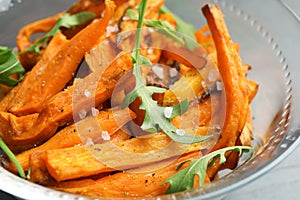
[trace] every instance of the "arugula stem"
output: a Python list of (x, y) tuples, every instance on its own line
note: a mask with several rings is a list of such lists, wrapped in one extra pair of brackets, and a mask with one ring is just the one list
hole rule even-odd
[(21, 177), (25, 179), (26, 177), (25, 173), (22, 167), (16, 157), (13, 153), (5, 143), (2, 139), (1, 137), (0, 140), (0, 147), (3, 151), (9, 158), (13, 163), (17, 169), (18, 172)]
[(143, 84), (142, 77), (140, 69), (140, 63), (139, 59), (140, 55), (139, 51), (141, 36), (141, 31), (144, 20), (145, 10), (146, 10), (147, 0), (143, 0), (140, 4), (138, 23), (136, 34), (136, 38), (133, 53), (133, 57), (135, 58), (135, 62), (136, 62), (134, 66), (133, 72), (136, 78), (136, 87), (142, 86), (140, 85)]

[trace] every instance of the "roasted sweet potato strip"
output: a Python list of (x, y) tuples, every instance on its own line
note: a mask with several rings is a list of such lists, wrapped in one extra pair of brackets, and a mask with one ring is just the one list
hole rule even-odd
[(30, 170), (30, 174), (29, 181), (41, 184), (48, 184), (55, 181), (49, 174), (46, 167), (45, 161), (46, 155), (46, 151), (36, 151), (32, 153), (28, 159), (30, 160), (26, 162), (29, 162)]
[[(176, 169), (179, 164), (192, 158), (196, 158), (202, 155), (198, 152), (194, 152), (189, 154), (184, 155), (178, 159), (174, 160), (168, 160), (157, 163), (141, 168), (137, 170), (130, 170), (125, 172), (121, 172), (95, 180), (89, 179), (74, 181), (70, 181), (59, 183), (51, 188), (55, 189), (60, 190), (77, 194), (100, 198), (122, 198), (149, 197), (153, 197), (164, 194), (167, 188), (167, 185), (162, 186), (163, 181), (167, 178), (176, 173)], [(210, 179), (206, 178), (205, 182), (208, 183)]]
[[(17, 151), (24, 150), (40, 144), (51, 137), (56, 131), (58, 127), (71, 122), (74, 120), (80, 120), (80, 114), (82, 111), (86, 112), (90, 111), (92, 107), (95, 107), (109, 99), (116, 84), (120, 77), (130, 70), (132, 67), (132, 60), (130, 54), (122, 54), (104, 71), (101, 77), (98, 73), (93, 73), (83, 79), (76, 82), (76, 84), (57, 94), (47, 101), (36, 122), (29, 131), (27, 131), (20, 133), (10, 130), (10, 134), (6, 133), (2, 133), (1, 137), (3, 138), (6, 144), (10, 146), (12, 150)], [(86, 89), (91, 92), (91, 96), (87, 97), (85, 94)]]
[(228, 31), (220, 8), (215, 5), (210, 4), (205, 6), (202, 10), (206, 18), (214, 40), (216, 47), (218, 63), (218, 67), (223, 80), (224, 87), (226, 95), (226, 113), (224, 127), (223, 126), (221, 137), (213, 149), (214, 150), (224, 147), (229, 146), (233, 146), (236, 142), (237, 139), (245, 124), (247, 117), (249, 103), (248, 101), (246, 81), (245, 75), (241, 59), (232, 41)]
[[(225, 147), (235, 145), (245, 125), (247, 119), (249, 108), (249, 101), (247, 91), (247, 81), (245, 75), (245, 68), (238, 53), (236, 45), (232, 41), (228, 31), (221, 11), (219, 7), (213, 4), (209, 4), (202, 8), (203, 13), (206, 18), (216, 47), (218, 67), (223, 81), (226, 97), (226, 112), (224, 125), (221, 133), (221, 137), (211, 151), (213, 151)], [(209, 168), (207, 172), (210, 178), (214, 178), (221, 166), (219, 164), (215, 164)], [(230, 152), (225, 156), (230, 158)], [(232, 162), (236, 162), (235, 158)]]
[(258, 83), (255, 82), (251, 80), (247, 79), (247, 88), (249, 103), (253, 100), (256, 95), (258, 91), (259, 86)]
[(12, 129), (16, 132), (22, 133), (21, 132), (30, 130), (33, 125), (34, 125), (38, 117), (38, 114), (33, 114), (20, 117), (16, 117), (16, 116), (10, 113), (4, 112), (0, 112), (0, 125), (1, 123), (0, 132), (0, 137), (3, 137), (2, 133), (9, 133)]
[[(113, 112), (112, 110), (104, 111), (100, 111), (99, 115), (95, 118), (89, 117), (75, 124), (70, 125), (63, 129), (57, 133), (47, 141), (41, 145), (23, 152), (16, 157), (24, 170), (28, 170), (28, 164), (29, 156), (33, 153), (38, 151), (42, 151), (56, 149), (71, 147), (75, 145), (82, 144), (86, 142), (86, 138), (89, 137), (94, 141), (101, 142), (101, 133), (99, 133), (99, 130), (103, 130), (107, 131), (112, 136), (115, 132), (129, 121), (135, 118), (135, 114), (128, 109), (123, 110), (116, 110)], [(4, 166), (11, 171), (17, 172), (13, 164), (9, 162), (9, 165)], [(129, 117), (125, 116), (130, 113)]]
[[(46, 165), (50, 174), (58, 181), (68, 180), (88, 176), (95, 175), (99, 173), (124, 169), (133, 168), (177, 156), (179, 156), (183, 153), (187, 153), (195, 151), (199, 151), (202, 147), (201, 143), (191, 145), (177, 144), (173, 142), (164, 133), (157, 133), (144, 138), (135, 138), (121, 142), (112, 144), (108, 142), (103, 144), (97, 144), (93, 146), (77, 146), (69, 148), (47, 151)], [(197, 134), (205, 135), (208, 130), (207, 126), (199, 129)]]
[(55, 56), (44, 69), (39, 71), (39, 73), (29, 72), (26, 81), (21, 82), (19, 86), (23, 89), (19, 89), (14, 99), (13, 98), (8, 108), (9, 111), (17, 115), (24, 115), (41, 111), (42, 106), (44, 102), (63, 89), (71, 79), (75, 71), (83, 58), (85, 53), (92, 49), (99, 41), (100, 36), (106, 32), (106, 27), (108, 24), (110, 19), (114, 13), (115, 5), (112, 1), (106, 0), (106, 11), (104, 17), (101, 19), (97, 19), (92, 23), (73, 37), (64, 46), (63, 45)]
[[(65, 12), (61, 12), (53, 16), (43, 19), (34, 22), (27, 25), (20, 29), (16, 39), (16, 43), (19, 51), (23, 51), (25, 50), (33, 44), (31, 41), (31, 36), (37, 33), (45, 33), (51, 30), (51, 29), (55, 24), (58, 18), (62, 16)], [(44, 52), (44, 50), (43, 50), (38, 54), (34, 53), (30, 53), (30, 52), (19, 55), (19, 58), (22, 65), (25, 69), (29, 70), (40, 60), (41, 56)]]
[[(21, 101), (17, 95), (21, 93), (22, 92), (20, 91), (25, 89), (25, 87), (31, 87), (31, 82), (37, 80), (35, 76), (41, 73), (46, 73), (44, 72), (43, 72), (48, 64), (59, 50), (61, 46), (62, 46), (68, 41), (65, 37), (65, 36), (60, 33), (57, 33), (52, 39), (48, 45), (48, 47), (44, 52), (42, 57), (39, 61), (31, 71), (30, 74), (26, 75), (23, 80), (22, 83), (13, 88), (5, 97), (5, 98), (1, 100), (0, 105), (0, 111), (7, 111), (11, 105), (14, 105), (11, 103), (16, 101), (16, 99), (17, 99)], [(40, 85), (35, 85), (35, 87), (40, 88), (42, 87), (43, 83), (44, 82), (40, 82)], [(35, 88), (31, 88), (31, 90), (38, 90)], [(31, 96), (31, 93), (27, 95)], [(28, 88), (27, 89), (28, 92)]]

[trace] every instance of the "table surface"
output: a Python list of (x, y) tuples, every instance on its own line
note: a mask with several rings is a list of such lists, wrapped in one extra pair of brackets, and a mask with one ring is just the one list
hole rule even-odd
[[(247, 185), (229, 194), (222, 198), (222, 200), (251, 200), (255, 199), (272, 200), (279, 200), (286, 199), (293, 200), (300, 199), (300, 190), (299, 192), (300, 184), (300, 146), (295, 151), (290, 154), (285, 160), (266, 174)], [(284, 0), (294, 5), (295, 12), (300, 14), (300, 0)], [(0, 191), (0, 200), (16, 200), (15, 198), (5, 193)]]

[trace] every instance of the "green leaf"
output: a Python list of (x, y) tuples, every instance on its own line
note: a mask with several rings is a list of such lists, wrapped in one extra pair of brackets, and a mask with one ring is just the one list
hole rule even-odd
[(180, 102), (179, 104), (172, 106), (173, 110), (172, 111), (172, 115), (171, 113), (170, 119), (172, 119), (177, 116), (179, 116), (185, 113), (186, 112), (187, 112), (189, 105), (188, 99), (184, 99), (186, 100)]
[[(25, 71), (14, 52), (6, 47), (0, 46), (0, 84), (6, 85), (7, 86), (12, 87), (18, 84), (18, 83), (22, 78)], [(13, 74), (17, 74), (19, 78), (18, 80), (14, 79), (11, 77)]]
[(21, 177), (25, 179), (26, 177), (25, 173), (21, 165), (16, 157), (8, 147), (2, 139), (1, 137), (0, 139), (0, 147), (3, 151), (9, 158), (15, 166), (16, 167), (18, 172)]
[(95, 18), (95, 13), (87, 11), (83, 11), (73, 15), (67, 13), (59, 18), (56, 23), (50, 31), (48, 32), (36, 42), (31, 46), (24, 51), (19, 53), (22, 54), (28, 52), (32, 52), (39, 53), (41, 47), (46, 46), (47, 42), (48, 42), (49, 38), (53, 37), (56, 33), (60, 31), (60, 28), (64, 27), (67, 28), (73, 28), (77, 26), (85, 23)]
[[(151, 61), (147, 58), (139, 54), (140, 41), (141, 37), (141, 31), (147, 0), (142, 0), (138, 7), (138, 25), (136, 34), (136, 38), (134, 48), (132, 55), (132, 61), (134, 65), (133, 70), (133, 74), (135, 78), (136, 82), (135, 88), (129, 93), (125, 97), (123, 101), (121, 106), (123, 109), (128, 106), (137, 98), (141, 99), (140, 109), (145, 110), (145, 115), (144, 120), (141, 126), (143, 130), (153, 133), (158, 131), (158, 128), (162, 129), (170, 138), (176, 142), (187, 144), (202, 142), (210, 138), (210, 136), (196, 136), (185, 134), (183, 130), (178, 129), (172, 124), (171, 119), (187, 111), (188, 107), (188, 101), (186, 100), (173, 107), (174, 111), (168, 119), (165, 115), (164, 112), (166, 108), (159, 106), (156, 101), (153, 100), (152, 97), (154, 93), (161, 93), (165, 92), (165, 89), (157, 87), (151, 86), (145, 86), (143, 82), (142, 76), (140, 70), (140, 65), (146, 65), (150, 66), (152, 65)], [(175, 29), (168, 23), (163, 21), (157, 20), (146, 20), (146, 24), (160, 28), (159, 30), (163, 31), (169, 35), (173, 35), (175, 38), (179, 38), (174, 31)], [(135, 19), (137, 17), (135, 11), (127, 11), (128, 16)]]
[(126, 95), (123, 101), (122, 100), (121, 108), (123, 109), (129, 106), (134, 100), (138, 98), (138, 95), (136, 91), (134, 90), (132, 91)]
[[(218, 150), (210, 153), (200, 158), (190, 160), (180, 164), (177, 169), (177, 170), (181, 170), (175, 174), (164, 181), (163, 184), (170, 183), (169, 187), (165, 193), (168, 194), (185, 191), (185, 190), (189, 190), (193, 189), (194, 185), (195, 176), (197, 175), (199, 178), (199, 186), (203, 186), (208, 166), (211, 166), (218, 159), (216, 158), (220, 158), (220, 159), (219, 163), (222, 164), (226, 162), (226, 160), (225, 153), (231, 151), (235, 151), (239, 152), (240, 157), (241, 156), (243, 152), (250, 152), (250, 150), (252, 155), (253, 153), (253, 149), (252, 147), (244, 146), (232, 146), (234, 147), (229, 147)], [(187, 163), (188, 161), (189, 163), (188, 167), (181, 169), (183, 165), (183, 164)]]
[(141, 55), (139, 57), (139, 64), (142, 65), (152, 66), (152, 63), (151, 62), (148, 58)]
[[(196, 30), (194, 26), (190, 23), (186, 22), (183, 20), (178, 16), (171, 12), (167, 7), (163, 5), (160, 9), (160, 13), (168, 13), (173, 15), (177, 25), (177, 31), (169, 22), (161, 20), (149, 20), (145, 19), (146, 24), (148, 27), (152, 27), (166, 36), (170, 38), (176, 42), (182, 45), (184, 45), (185, 44), (188, 49), (193, 50), (197, 47), (199, 47), (199, 45), (196, 40), (196, 38), (194, 34)], [(132, 20), (138, 20), (138, 16), (139, 16), (134, 10), (130, 9), (129, 8), (126, 12), (127, 16)], [(211, 43), (207, 44), (204, 45), (212, 45)], [(137, 7), (140, 9), (140, 6)]]
[(96, 16), (95, 13), (87, 11), (84, 11), (71, 15), (68, 13), (67, 13), (58, 19), (57, 24), (57, 29), (59, 29), (61, 27), (70, 28), (74, 28), (79, 25), (84, 24), (89, 21), (93, 20), (95, 17)]
[(196, 43), (196, 38), (194, 34), (196, 30), (194, 26), (190, 23), (186, 22), (178, 16), (173, 13), (164, 5), (160, 8), (160, 12), (162, 13), (166, 13), (171, 14), (173, 15), (176, 22), (177, 27), (177, 31), (185, 36), (186, 44), (188, 49), (192, 50), (198, 46), (197, 41)]
[(152, 27), (156, 29), (159, 32), (163, 34), (167, 37), (182, 45), (186, 44), (185, 43), (184, 39), (176, 32), (176, 30), (169, 22), (160, 20), (145, 20), (148, 27)]
[(139, 17), (138, 13), (137, 13), (132, 9), (127, 9), (126, 14), (131, 20), (138, 20), (138, 15)]

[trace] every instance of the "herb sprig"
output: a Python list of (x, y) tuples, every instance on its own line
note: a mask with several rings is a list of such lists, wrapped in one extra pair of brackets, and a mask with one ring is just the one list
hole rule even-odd
[[(171, 119), (176, 116), (183, 114), (188, 108), (189, 104), (187, 100), (180, 102), (179, 104), (172, 107), (160, 107), (155, 100), (152, 99), (152, 95), (155, 93), (164, 93), (166, 90), (162, 88), (151, 86), (146, 86), (144, 85), (140, 69), (142, 65), (146, 65), (150, 66), (152, 65), (151, 61), (147, 58), (140, 55), (139, 50), (141, 36), (141, 32), (147, 0), (142, 0), (137, 9), (139, 13), (138, 18), (138, 28), (136, 34), (136, 39), (134, 49), (132, 55), (133, 63), (134, 65), (133, 72), (136, 82), (135, 88), (131, 92), (127, 94), (122, 103), (121, 107), (124, 108), (130, 105), (135, 99), (140, 98), (141, 102), (140, 109), (145, 110), (145, 117), (142, 125), (141, 126), (142, 129), (149, 132), (157, 132), (158, 127), (164, 131), (171, 139), (177, 142), (182, 143), (188, 144), (206, 141), (211, 136), (194, 136), (186, 134), (184, 130), (178, 129), (171, 123)], [(171, 115), (169, 116), (164, 112), (167, 110), (171, 110)]]
[(57, 33), (59, 32), (61, 27), (69, 28), (73, 28), (77, 26), (85, 23), (95, 18), (95, 13), (87, 11), (83, 11), (72, 15), (68, 13), (65, 14), (58, 19), (56, 23), (50, 31), (48, 32), (32, 45), (29, 47), (24, 51), (20, 52), (22, 54), (28, 52), (32, 52), (39, 53), (41, 47), (46, 46), (47, 41)]
[(175, 14), (170, 11), (164, 4), (160, 9), (160, 13), (167, 14), (172, 14), (176, 22), (177, 27), (177, 31), (185, 36), (185, 40), (187, 48), (191, 50), (195, 49), (200, 44), (197, 44), (195, 34), (196, 30), (194, 26), (192, 24), (185, 21), (181, 18)]
[[(145, 22), (148, 27), (150, 27), (154, 28), (158, 31), (170, 38), (174, 41), (181, 45), (186, 45), (186, 46), (189, 50), (193, 50), (198, 47), (201, 46), (208, 46), (213, 44), (211, 43), (198, 44), (196, 38), (194, 34), (196, 30), (194, 26), (192, 24), (185, 21), (178, 16), (173, 13), (164, 5), (160, 8), (160, 13), (167, 14), (165, 13), (172, 14), (176, 22), (177, 28), (175, 29), (168, 21), (160, 20), (152, 20), (144, 19)], [(138, 14), (132, 9), (128, 9), (126, 12), (127, 16), (132, 20), (138, 20)]]
[[(13, 50), (6, 48), (8, 47), (0, 46), (0, 84), (2, 84), (11, 87), (15, 86), (22, 78), (25, 71), (16, 55), (13, 51)], [(10, 76), (16, 74), (18, 75), (18, 79), (15, 79)]]
[(21, 177), (25, 179), (26, 177), (25, 173), (22, 167), (16, 157), (13, 153), (8, 147), (2, 139), (1, 137), (0, 139), (0, 147), (3, 151), (9, 158), (15, 166), (20, 176)]
[[(197, 175), (199, 179), (199, 186), (203, 186), (206, 174), (207, 168), (211, 166), (216, 162), (217, 158), (220, 158), (219, 163), (222, 164), (226, 162), (226, 160), (225, 153), (231, 151), (235, 151), (239, 152), (240, 157), (243, 152), (249, 152), (254, 153), (252, 152), (253, 148), (252, 147), (242, 146), (232, 146), (234, 147), (229, 147), (214, 151), (202, 157), (197, 159), (193, 159), (182, 163), (177, 167), (178, 172), (164, 181), (163, 184), (171, 183), (165, 193), (168, 194), (185, 191), (186, 190), (190, 190), (194, 188), (194, 184), (195, 176)], [(185, 169), (180, 170), (185, 163), (187, 163), (188, 161), (189, 163), (188, 167), (184, 168)]]

